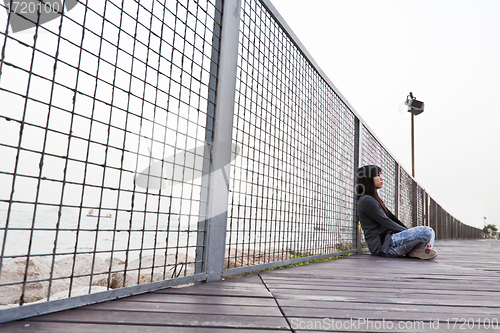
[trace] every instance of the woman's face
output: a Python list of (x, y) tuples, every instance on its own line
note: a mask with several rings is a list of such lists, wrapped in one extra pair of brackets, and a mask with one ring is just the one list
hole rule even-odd
[(381, 175), (379, 173), (379, 175), (373, 178), (374, 182), (374, 185), (377, 190), (381, 188), (382, 188), (383, 184), (383, 179)]

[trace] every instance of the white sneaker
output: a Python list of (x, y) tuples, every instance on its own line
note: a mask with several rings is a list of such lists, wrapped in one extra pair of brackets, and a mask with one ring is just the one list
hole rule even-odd
[(410, 257), (418, 258), (423, 259), (432, 259), (436, 257), (437, 255), (437, 251), (433, 248), (427, 248), (423, 249), (414, 249), (410, 251), (407, 255)]

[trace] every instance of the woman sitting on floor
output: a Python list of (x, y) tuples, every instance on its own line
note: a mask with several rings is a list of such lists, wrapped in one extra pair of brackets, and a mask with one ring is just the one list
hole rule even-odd
[(437, 252), (433, 247), (435, 235), (433, 228), (422, 226), (408, 228), (391, 213), (386, 207), (378, 195), (377, 190), (383, 187), (383, 179), (381, 176), (381, 168), (374, 165), (368, 165), (359, 168), (357, 176), (358, 182), (356, 189), (358, 198), (358, 215), (370, 252), (374, 255), (389, 257), (395, 257), (406, 256), (424, 259), (431, 259), (437, 256)]

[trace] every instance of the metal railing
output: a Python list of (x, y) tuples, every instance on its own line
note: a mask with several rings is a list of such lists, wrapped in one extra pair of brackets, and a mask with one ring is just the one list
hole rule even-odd
[(52, 9), (66, 10), (48, 20), (46, 3), (34, 15), (20, 3), (5, 1), (0, 18), (0, 47), (2, 51), (0, 91), (2, 101), (0, 150), (3, 156), (0, 166), (0, 293), (1, 303), (22, 305), (41, 300), (50, 300), (107, 291), (82, 299), (69, 300), (61, 305), (85, 303), (137, 292), (145, 289), (116, 289), (124, 287), (188, 276), (187, 282), (205, 279), (200, 269), (204, 259), (198, 223), (206, 219), (210, 153), (206, 141), (212, 137), (221, 13), (221, 1), (174, 2), (118, 0), (112, 1), (79, 1), (69, 10), (67, 1), (52, 2)]
[[(480, 230), (460, 223), (440, 207), (399, 164), (316, 64), (268, 0), (187, 0), (174, 2), (125, 0), (29, 2), (5, 0), (0, 18), (0, 92), (2, 103), (0, 114), (0, 253), (0, 322), (7, 321), (187, 283), (218, 280), (225, 276), (361, 250), (362, 237), (357, 223), (354, 192), (355, 172), (361, 164), (381, 165), (387, 182), (380, 196), (407, 226), (428, 225), (436, 230), (438, 239), (480, 237)], [(38, 4), (35, 12), (23, 12), (20, 3)]]

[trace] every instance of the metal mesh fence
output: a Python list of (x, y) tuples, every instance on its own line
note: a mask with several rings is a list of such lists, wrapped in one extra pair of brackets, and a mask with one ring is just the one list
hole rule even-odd
[(384, 187), (379, 192), (379, 196), (384, 202), (387, 208), (397, 216), (396, 206), (397, 208), (396, 177), (396, 163), (394, 159), (365, 126), (362, 126), (362, 150), (361, 165), (378, 165), (382, 170), (382, 174), (384, 181)]
[(463, 238), (482, 238), (482, 230), (464, 224), (456, 219), (447, 212), (435, 201), (431, 198), (429, 198), (429, 225), (436, 231), (436, 239)]
[[(0, 114), (0, 305), (24, 304), (38, 300), (53, 300), (184, 276), (191, 282), (220, 278), (224, 268), (251, 266), (307, 256), (328, 255), (358, 248), (354, 191), (355, 171), (360, 163), (380, 165), (386, 182), (380, 196), (390, 210), (409, 226), (422, 223), (427, 208), (421, 199), (425, 193), (359, 119), (290, 33), (267, 0), (242, 0), (238, 42), (233, 51), (237, 56), (235, 97), (232, 118), (232, 155), (229, 176), (224, 185), (214, 181), (213, 171), (226, 170), (226, 166), (214, 165), (225, 156), (224, 142), (215, 141), (216, 135), (228, 129), (220, 123), (220, 99), (229, 85), (219, 75), (221, 53), (231, 59), (219, 46), (232, 44), (220, 34), (230, 20), (222, 27), (223, 0), (49, 0), (4, 0), (0, 14), (0, 98), (2, 102)], [(478, 236), (477, 230), (454, 219), (430, 198), (428, 220), (440, 238)], [(215, 187), (229, 185), (226, 225), (224, 204), (214, 205), (220, 197), (209, 198)]]
[(241, 154), (231, 165), (231, 189), (227, 237), (227, 268), (281, 260), (301, 256), (331, 253), (352, 247), (353, 219), (354, 123), (355, 117), (309, 62), (275, 19), (259, 1), (249, 0), (243, 2), (242, 7), (233, 136), (234, 143), (241, 147)]
[(211, 135), (213, 116), (220, 23), (220, 2), (206, 1), (109, 0), (33, 2), (34, 7), (23, 8), (23, 2), (5, 0), (0, 12), (0, 47), (2, 51), (0, 66), (0, 98), (2, 102), (0, 117), (0, 247), (0, 304), (24, 303), (42, 299), (66, 297), (191, 274), (204, 258), (196, 255), (199, 220), (205, 219), (210, 151), (205, 142)]
[(414, 226), (414, 209), (415, 204), (414, 183), (413, 179), (411, 177), (404, 169), (400, 168), (399, 177), (400, 175), (399, 186), (399, 198), (400, 202), (399, 209), (399, 219), (408, 227)]
[(424, 222), (424, 204), (423, 189), (419, 186), (417, 184), (417, 194), (416, 201), (417, 205), (416, 206), (417, 220), (416, 225), (421, 226), (425, 225)]

